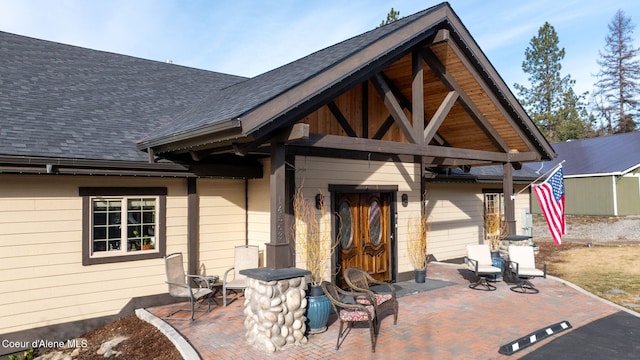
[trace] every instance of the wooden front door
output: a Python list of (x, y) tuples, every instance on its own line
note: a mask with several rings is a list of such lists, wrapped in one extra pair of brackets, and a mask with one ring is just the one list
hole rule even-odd
[(337, 195), (338, 231), (339, 245), (337, 251), (339, 268), (338, 279), (342, 279), (344, 269), (351, 266), (357, 267), (366, 271), (373, 277), (382, 281), (390, 281), (392, 276), (391, 269), (391, 214), (390, 207), (391, 193), (346, 193)]

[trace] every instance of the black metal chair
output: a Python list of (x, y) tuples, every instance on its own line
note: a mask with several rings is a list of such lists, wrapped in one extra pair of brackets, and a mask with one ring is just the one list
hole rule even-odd
[[(212, 294), (212, 290), (207, 286), (208, 282), (206, 278), (198, 275), (190, 275), (185, 273), (182, 253), (174, 253), (169, 255), (165, 256), (165, 268), (169, 293), (172, 297), (185, 298), (189, 299), (191, 305), (191, 309), (179, 309), (175, 310), (163, 318), (169, 320), (194, 320), (194, 315), (196, 311), (206, 311), (204, 310), (195, 310), (196, 303), (206, 300), (208, 304), (207, 312), (211, 311)], [(173, 317), (173, 315), (181, 311), (191, 311), (191, 318), (183, 317)], [(199, 285), (199, 287), (192, 287), (190, 284), (190, 279), (194, 279)]]

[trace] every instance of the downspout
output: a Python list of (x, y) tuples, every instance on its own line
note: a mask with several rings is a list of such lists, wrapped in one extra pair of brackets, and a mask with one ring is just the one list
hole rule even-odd
[(249, 224), (248, 226), (249, 220), (249, 201), (248, 184), (248, 180), (249, 179), (245, 178), (245, 245), (249, 245)]
[(617, 197), (617, 193), (616, 176), (614, 175), (611, 176), (612, 182), (612, 188), (613, 210), (613, 214), (614, 216), (618, 216), (618, 210)]

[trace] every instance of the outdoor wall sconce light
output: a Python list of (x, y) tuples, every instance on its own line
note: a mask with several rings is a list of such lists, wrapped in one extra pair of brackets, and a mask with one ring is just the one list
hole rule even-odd
[(404, 193), (404, 195), (403, 193), (401, 197), (402, 205), (403, 207), (407, 207), (408, 205), (408, 194)]
[(315, 205), (316, 209), (320, 210), (322, 207), (323, 201), (324, 203), (324, 198), (323, 194), (319, 193), (315, 195)]

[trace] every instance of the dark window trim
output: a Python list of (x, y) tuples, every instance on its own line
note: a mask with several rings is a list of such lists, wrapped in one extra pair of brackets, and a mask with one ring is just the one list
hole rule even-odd
[[(152, 259), (163, 258), (166, 254), (166, 202), (167, 188), (161, 187), (79, 187), (79, 194), (82, 198), (82, 262), (83, 266), (112, 263), (116, 263)], [(158, 251), (140, 254), (105, 257), (91, 258), (91, 196), (139, 196), (158, 196), (159, 200), (158, 205), (158, 225), (159, 229), (158, 242)]]
[(126, 196), (149, 195), (156, 195), (154, 196), (163, 195), (167, 196), (167, 188), (163, 187), (79, 187), (79, 196)]
[(328, 188), (330, 192), (354, 193), (375, 192), (398, 192), (398, 185), (337, 185), (329, 184)]

